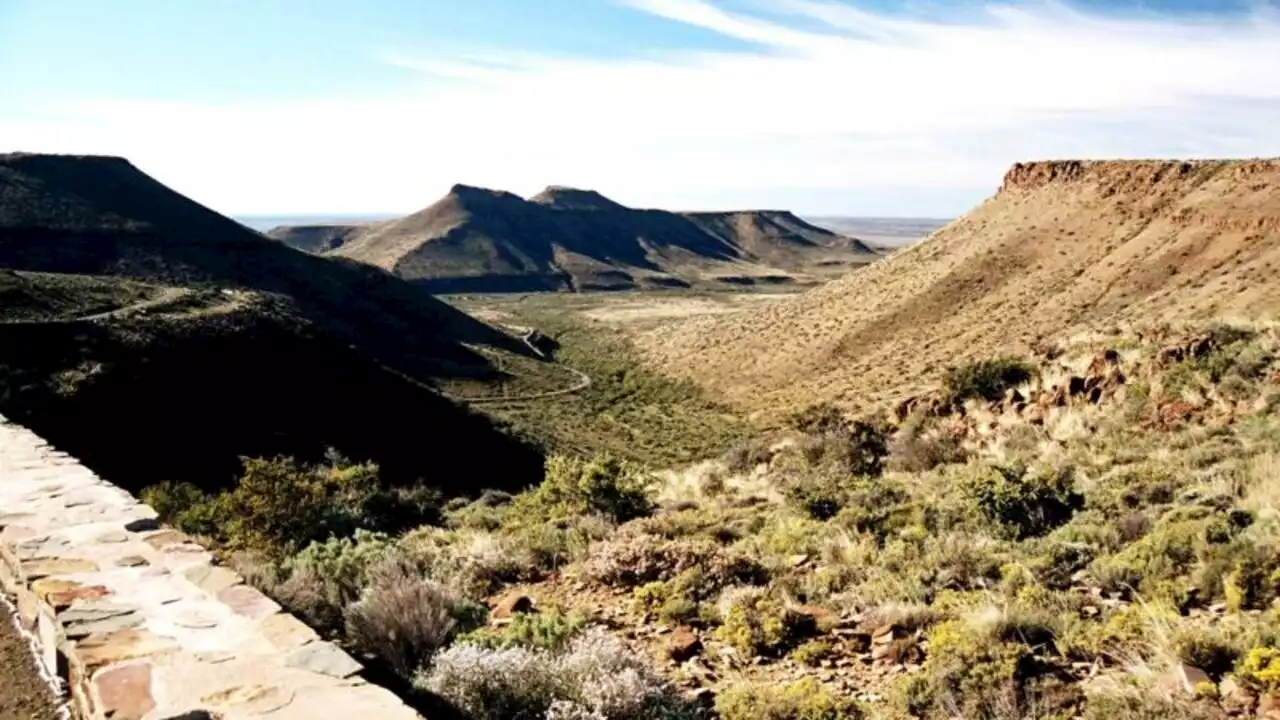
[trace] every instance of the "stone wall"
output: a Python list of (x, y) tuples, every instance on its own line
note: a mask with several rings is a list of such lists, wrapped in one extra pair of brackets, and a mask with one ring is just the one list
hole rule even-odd
[(233, 719), (270, 714), (270, 718), (374, 718), (392, 720), (421, 718), (391, 693), (360, 678), (361, 665), (225, 568), (218, 566), (211, 553), (182, 534), (157, 523), (154, 511), (25, 430), (0, 418), (0, 586), (16, 602), (22, 624), (38, 637), (42, 660), (49, 672), (63, 680), (74, 716), (92, 720)]

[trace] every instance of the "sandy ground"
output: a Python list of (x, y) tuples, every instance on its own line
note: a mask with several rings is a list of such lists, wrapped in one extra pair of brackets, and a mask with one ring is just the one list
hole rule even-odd
[(48, 687), (36, 672), (28, 644), (15, 628), (8, 608), (0, 603), (0, 720), (53, 720), (59, 717), (54, 700)]
[(730, 295), (699, 297), (666, 297), (658, 296), (608, 304), (580, 313), (585, 317), (606, 323), (624, 325), (639, 322), (687, 318), (695, 316), (730, 313), (791, 297), (790, 293), (744, 293)]

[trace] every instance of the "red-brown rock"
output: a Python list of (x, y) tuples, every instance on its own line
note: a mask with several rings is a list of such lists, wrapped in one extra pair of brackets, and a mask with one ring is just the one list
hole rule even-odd
[(517, 592), (512, 592), (500, 598), (494, 604), (490, 616), (495, 619), (505, 619), (510, 618), (517, 614), (532, 612), (534, 605), (533, 600), (528, 596)]
[(668, 640), (668, 655), (672, 660), (682, 663), (696, 656), (702, 651), (703, 645), (696, 633), (689, 627), (683, 626), (676, 629)]
[(104, 669), (93, 679), (103, 715), (114, 720), (140, 720), (156, 706), (151, 694), (151, 665), (147, 662), (139, 662), (126, 665)]

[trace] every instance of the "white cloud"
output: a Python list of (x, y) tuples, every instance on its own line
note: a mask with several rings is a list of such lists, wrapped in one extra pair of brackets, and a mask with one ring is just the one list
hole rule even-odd
[[(407, 211), (428, 204), (456, 181), (499, 187), (529, 194), (552, 183), (592, 186), (624, 202), (648, 206), (739, 205), (768, 196), (805, 197), (798, 189), (814, 188), (809, 213), (937, 213), (958, 211), (994, 188), (1010, 162), (1038, 157), (1280, 155), (1280, 83), (1280, 22), (1270, 14), (1215, 19), (1102, 17), (1054, 4), (991, 5), (963, 21), (884, 16), (826, 0), (756, 0), (764, 15), (735, 14), (704, 0), (623, 0), (628, 7), (754, 43), (752, 51), (683, 53), (610, 60), (532, 55), (513, 48), (446, 54), (387, 52), (384, 61), (421, 71), (421, 80), (385, 97), (211, 106), (117, 98), (75, 100), (25, 122), (0, 120), (0, 137), (16, 149), (124, 154), (163, 180), (221, 210), (237, 213)], [(938, 198), (940, 193), (957, 199), (949, 208), (916, 203), (912, 196)], [(899, 190), (886, 202), (884, 188)]]

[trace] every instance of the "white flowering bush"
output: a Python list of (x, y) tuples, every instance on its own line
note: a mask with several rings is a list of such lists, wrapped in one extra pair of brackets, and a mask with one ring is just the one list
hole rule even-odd
[(556, 720), (680, 720), (697, 717), (697, 712), (635, 654), (602, 630), (596, 627), (575, 638), (562, 652), (554, 653), (523, 648), (486, 649), (470, 644), (460, 644), (438, 654), (430, 670), (418, 676), (417, 685), (445, 699), (475, 720), (539, 719)]

